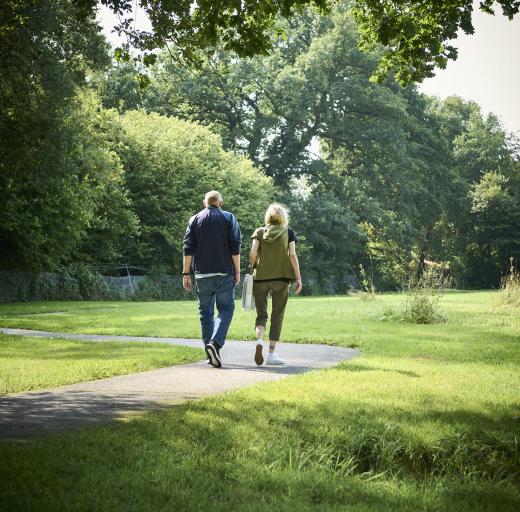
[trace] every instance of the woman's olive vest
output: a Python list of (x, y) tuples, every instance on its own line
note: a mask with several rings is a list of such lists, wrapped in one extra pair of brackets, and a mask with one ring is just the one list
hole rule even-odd
[(288, 226), (270, 225), (265, 227), (256, 229), (252, 237), (259, 240), (259, 246), (255, 269), (253, 274), (255, 280), (268, 280), (281, 278), (285, 278), (291, 280), (295, 280), (296, 276), (290, 260), (288, 245)]

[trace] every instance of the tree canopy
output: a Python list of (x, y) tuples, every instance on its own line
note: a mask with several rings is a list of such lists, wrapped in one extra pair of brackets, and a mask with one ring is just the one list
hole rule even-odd
[[(458, 52), (454, 42), (460, 30), (466, 34), (474, 34), (474, 29), (472, 20), (475, 1), (469, 0), (356, 0), (354, 12), (360, 27), (363, 48), (370, 48), (377, 44), (382, 44), (385, 48), (385, 53), (381, 56), (375, 78), (382, 80), (390, 71), (395, 70), (397, 80), (403, 83), (417, 82), (434, 75), (435, 68), (445, 68), (448, 60), (456, 60)], [(519, 12), (520, 0), (484, 0), (479, 2), (479, 9), (491, 15), (495, 14), (498, 5), (504, 15), (510, 20)]]
[[(273, 28), (277, 36), (286, 37), (286, 33), (278, 24), (279, 17), (288, 18), (299, 16), (304, 7), (312, 5), (324, 13), (337, 4), (329, 0), (240, 1), (226, 0), (218, 2), (206, 1), (182, 1), (158, 2), (147, 0), (139, 0), (139, 4), (150, 20), (153, 29), (150, 33), (136, 28), (132, 18), (134, 3), (127, 0), (102, 0), (103, 4), (109, 7), (120, 16), (121, 21), (115, 29), (127, 36), (130, 45), (145, 52), (145, 60), (152, 62), (156, 57), (150, 51), (170, 44), (185, 58), (192, 60), (197, 57), (197, 50), (213, 48), (220, 45), (226, 50), (231, 50), (241, 57), (265, 54), (272, 49)], [(362, 48), (369, 49), (382, 44), (386, 51), (379, 57), (379, 64), (374, 76), (379, 82), (393, 70), (399, 83), (409, 83), (433, 76), (435, 68), (444, 68), (449, 60), (456, 60), (458, 52), (454, 42), (460, 30), (467, 34), (475, 33), (472, 21), (475, 0), (352, 0), (338, 3), (352, 7), (360, 27)], [(499, 9), (510, 20), (518, 13), (520, 2), (516, 0), (483, 0), (479, 2), (479, 10), (492, 15)], [(90, 0), (75, 0), (86, 11), (95, 3)]]

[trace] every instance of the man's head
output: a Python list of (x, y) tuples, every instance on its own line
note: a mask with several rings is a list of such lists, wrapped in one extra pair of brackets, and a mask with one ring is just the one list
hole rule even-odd
[(218, 191), (214, 190), (207, 192), (205, 196), (204, 203), (203, 203), (205, 207), (212, 206), (221, 207), (223, 203), (222, 195)]

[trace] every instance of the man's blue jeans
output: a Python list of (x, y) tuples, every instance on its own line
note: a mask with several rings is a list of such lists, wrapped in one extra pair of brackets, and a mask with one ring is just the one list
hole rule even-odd
[[(213, 339), (221, 348), (224, 345), (226, 336), (233, 316), (235, 306), (234, 299), (234, 290), (235, 286), (234, 277), (230, 275), (223, 276), (213, 276), (195, 279), (196, 285), (195, 287), (198, 300), (203, 343), (206, 344)], [(219, 314), (215, 320), (214, 316), (215, 303)]]

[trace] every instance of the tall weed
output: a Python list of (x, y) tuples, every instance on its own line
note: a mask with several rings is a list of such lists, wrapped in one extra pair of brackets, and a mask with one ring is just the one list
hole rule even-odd
[(361, 263), (359, 266), (359, 273), (360, 277), (361, 278), (357, 279), (359, 286), (359, 290), (350, 290), (348, 293), (357, 297), (362, 298), (360, 300), (375, 299), (376, 295), (376, 288), (374, 282), (372, 267), (369, 274)]
[(520, 306), (520, 272), (516, 270), (513, 257), (510, 257), (510, 267), (507, 275), (502, 278), (501, 283), (500, 297), (502, 303), (516, 306)]

